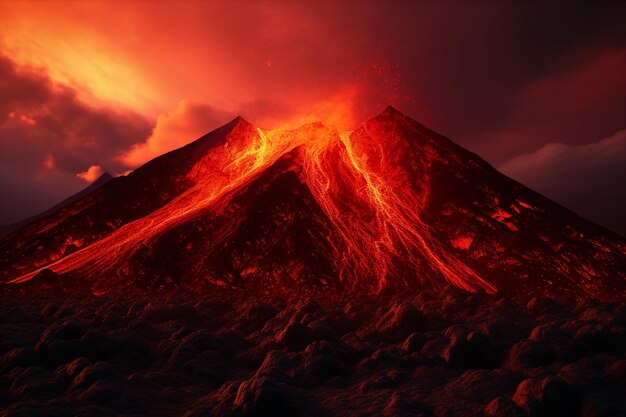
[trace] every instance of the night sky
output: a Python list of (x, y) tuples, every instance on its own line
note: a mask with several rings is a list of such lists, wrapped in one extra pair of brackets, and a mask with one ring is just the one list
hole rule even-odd
[(0, 224), (9, 223), (40, 212), (88, 185), (105, 171), (119, 175), (164, 152), (180, 146), (240, 115), (259, 127), (289, 126), (318, 119), (344, 129), (352, 129), (390, 105), (483, 157), (501, 171), (593, 221), (626, 235), (626, 16), (626, 3), (614, 2), (338, 2), (116, 2), (0, 2)]

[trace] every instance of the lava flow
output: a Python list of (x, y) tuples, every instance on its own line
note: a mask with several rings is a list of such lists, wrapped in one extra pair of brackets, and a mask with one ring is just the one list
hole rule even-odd
[[(1, 240), (5, 282), (25, 283), (45, 270), (77, 277), (97, 292), (110, 291), (121, 285), (162, 288), (185, 283), (253, 288), (267, 292), (316, 291), (328, 288), (368, 292), (399, 291), (439, 287), (447, 282), (470, 292), (521, 289), (525, 292), (599, 293), (606, 285), (623, 289), (624, 243), (569, 213), (493, 170), (483, 161), (391, 108), (351, 133), (313, 122), (296, 129), (260, 130), (240, 118), (189, 145), (154, 160), (125, 177), (119, 178), (69, 207)], [(552, 223), (557, 233), (549, 234), (545, 213), (557, 211), (567, 225)], [(582, 230), (594, 238), (586, 242), (571, 238)], [(548, 248), (555, 252), (548, 262), (540, 254)], [(20, 262), (8, 255), (10, 251), (21, 252)], [(534, 284), (528, 278), (532, 273), (538, 277)], [(563, 249), (565, 239), (571, 243)]]
[[(377, 291), (383, 291), (388, 285), (387, 277), (399, 277), (408, 288), (413, 284), (407, 274), (420, 275), (428, 268), (443, 276), (450, 283), (472, 292), (478, 289), (494, 292), (495, 287), (478, 276), (474, 271), (458, 260), (442, 251), (429, 235), (428, 227), (420, 219), (420, 211), (423, 207), (424, 196), (410, 186), (409, 179), (404, 177), (397, 164), (371, 136), (353, 138), (349, 133), (332, 131), (335, 140), (324, 141), (322, 146), (316, 146), (314, 141), (318, 134), (314, 132), (309, 141), (315, 146), (307, 146), (307, 158), (305, 162), (305, 177), (317, 200), (342, 236), (347, 248), (338, 266), (343, 281), (348, 281), (353, 289), (367, 276), (377, 279)], [(428, 189), (427, 178), (424, 177), (424, 189)], [(350, 204), (350, 210), (342, 209)]]

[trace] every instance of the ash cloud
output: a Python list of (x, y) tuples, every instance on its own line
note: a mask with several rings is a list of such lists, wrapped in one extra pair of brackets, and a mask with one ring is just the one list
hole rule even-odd
[(0, 161), (0, 193), (3, 197), (0, 212), (1, 223), (11, 222), (46, 209), (53, 203), (84, 187), (85, 183), (75, 176), (88, 170), (94, 166), (100, 166), (103, 171), (120, 172), (124, 166), (114, 158), (121, 152), (146, 137), (150, 131), (150, 123), (143, 117), (135, 113), (90, 105), (82, 102), (72, 88), (54, 83), (43, 69), (19, 66), (6, 55), (0, 55)]

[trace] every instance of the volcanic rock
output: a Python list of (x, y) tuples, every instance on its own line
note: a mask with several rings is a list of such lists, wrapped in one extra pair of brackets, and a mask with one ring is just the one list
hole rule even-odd
[[(418, 293), (451, 285), (464, 291), (540, 297), (528, 304), (529, 308), (550, 309), (543, 297), (595, 298), (623, 300), (626, 293), (626, 240), (581, 218), (501, 174), (483, 160), (390, 107), (352, 132), (343, 132), (316, 122), (291, 130), (262, 130), (239, 118), (193, 142), (152, 160), (126, 176), (114, 178), (86, 195), (0, 239), (0, 287), (3, 292), (27, 293), (37, 288), (99, 293), (133, 290), (170, 291), (183, 288), (200, 292), (220, 288), (280, 295), (306, 295), (326, 293)], [(454, 309), (471, 309), (463, 294), (448, 292), (444, 298), (445, 314), (455, 314)], [(412, 316), (389, 331), (402, 338), (419, 329), (420, 318)], [(605, 321), (604, 316), (590, 308), (580, 319)], [(400, 306), (396, 320), (415, 313)]]

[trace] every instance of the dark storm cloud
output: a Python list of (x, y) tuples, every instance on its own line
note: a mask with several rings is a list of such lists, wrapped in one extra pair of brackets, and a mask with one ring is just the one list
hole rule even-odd
[[(392, 45), (410, 96), (417, 99), (416, 107), (408, 110), (418, 119), (479, 154), (514, 178), (545, 194), (587, 218), (626, 235), (626, 199), (617, 191), (626, 185), (626, 155), (616, 150), (617, 138), (612, 143), (614, 155), (599, 151), (608, 149), (605, 138), (616, 137), (626, 126), (626, 31), (623, 23), (626, 19), (626, 6), (617, 2), (548, 3), (544, 2), (488, 2), (480, 4), (479, 3), (413, 4), (414, 12), (405, 11), (402, 18), (389, 27), (389, 33), (382, 35), (385, 44)], [(380, 22), (397, 17), (405, 5), (395, 4), (379, 17)], [(555, 146), (563, 151), (551, 158), (542, 159), (542, 164), (521, 164), (527, 160), (535, 161)], [(511, 160), (521, 155), (526, 155), (514, 165)], [(415, 26), (405, 23), (415, 16)]]
[(479, 149), (492, 152), (494, 159), (513, 156), (535, 150), (548, 142), (559, 142), (571, 145), (579, 145), (596, 141), (600, 137), (606, 137), (626, 127), (626, 76), (626, 47), (597, 54), (580, 64), (557, 73), (547, 75), (526, 84), (510, 98), (511, 105), (509, 110), (500, 121), (500, 125), (491, 127), (481, 133), (481, 143)]
[(572, 146), (556, 143), (547, 144), (532, 153), (519, 156), (505, 163), (501, 168), (504, 173), (518, 179), (530, 187), (546, 195), (576, 212), (626, 236), (626, 229), (623, 219), (626, 208), (626, 195), (623, 191), (626, 183), (626, 130), (621, 130), (613, 135), (591, 144)]
[(75, 177), (77, 173), (85, 171), (91, 166), (98, 165), (104, 169), (115, 172), (123, 167), (114, 159), (121, 151), (146, 137), (151, 129), (149, 123), (140, 116), (87, 105), (80, 101), (72, 89), (52, 83), (46, 73), (41, 70), (19, 67), (6, 56), (0, 56), (0, 161), (0, 193), (3, 197), (0, 207), (0, 218), (4, 222), (12, 221), (40, 211), (86, 185)]
[[(480, 153), (494, 163), (500, 163), (522, 151), (531, 151), (549, 141), (580, 143), (590, 142), (615, 132), (624, 121), (624, 77), (615, 79), (624, 72), (623, 62), (616, 63), (611, 69), (615, 92), (603, 87), (602, 93), (607, 95), (606, 106), (597, 107), (594, 96), (576, 95), (577, 89), (592, 89), (599, 80), (587, 79), (588, 85), (568, 85), (560, 99), (552, 98), (548, 104), (541, 101), (520, 103), (520, 96), (542, 80), (558, 80), (560, 76), (580, 71), (589, 65), (621, 50), (626, 42), (623, 22), (626, 18), (624, 5), (614, 3), (486, 2), (482, 3), (417, 3), (401, 14), (404, 4), (391, 5), (379, 18), (379, 22), (394, 21), (393, 25), (379, 26), (386, 44), (395, 48), (391, 52), (398, 61), (411, 96), (418, 100), (416, 115), (456, 141)], [(570, 107), (573, 96), (585, 113), (569, 113), (569, 119), (550, 116), (562, 106)], [(499, 132), (520, 133), (515, 142), (500, 136)], [(520, 107), (536, 106), (533, 115), (523, 109), (525, 118), (520, 118)], [(594, 108), (584, 108), (591, 101)], [(415, 18), (414, 26), (407, 22)], [(420, 107), (427, 110), (423, 116)]]

